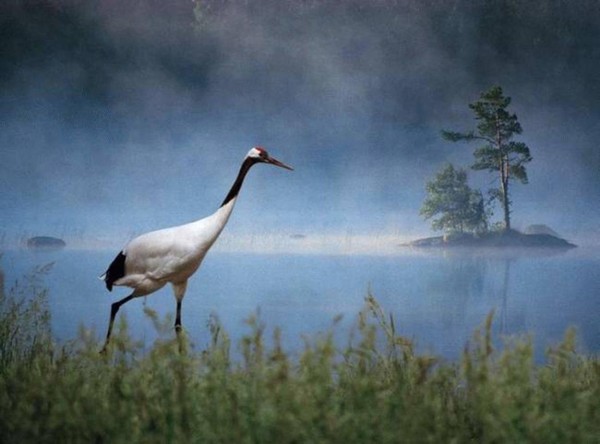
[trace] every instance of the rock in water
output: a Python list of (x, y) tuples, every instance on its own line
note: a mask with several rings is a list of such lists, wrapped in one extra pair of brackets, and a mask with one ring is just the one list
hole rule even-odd
[(559, 238), (563, 238), (561, 236), (548, 226), (544, 224), (535, 224), (527, 226), (523, 233), (529, 235), (533, 234), (537, 235), (542, 234), (550, 235)]
[(61, 249), (65, 247), (66, 243), (61, 239), (48, 236), (38, 236), (27, 239), (27, 247), (31, 249)]

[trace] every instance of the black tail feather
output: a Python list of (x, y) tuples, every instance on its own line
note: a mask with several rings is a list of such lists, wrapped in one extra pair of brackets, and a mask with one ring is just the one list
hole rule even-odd
[(106, 287), (109, 291), (112, 291), (113, 283), (124, 276), (125, 276), (125, 261), (126, 257), (122, 250), (115, 258), (110, 265), (107, 270), (104, 276)]

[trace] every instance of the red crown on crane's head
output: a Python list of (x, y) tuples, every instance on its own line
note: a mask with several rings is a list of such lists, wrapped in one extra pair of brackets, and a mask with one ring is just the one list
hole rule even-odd
[(284, 168), (290, 170), (294, 170), (290, 166), (286, 165), (279, 161), (271, 157), (264, 148), (260, 146), (253, 147), (248, 153), (246, 157), (251, 159), (255, 162), (259, 162), (266, 163)]

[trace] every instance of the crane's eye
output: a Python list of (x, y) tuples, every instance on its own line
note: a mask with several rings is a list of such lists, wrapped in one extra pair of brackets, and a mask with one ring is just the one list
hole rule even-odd
[(258, 147), (256, 149), (257, 153), (258, 151), (258, 155), (261, 159), (265, 159), (268, 158), (267, 152), (262, 148)]

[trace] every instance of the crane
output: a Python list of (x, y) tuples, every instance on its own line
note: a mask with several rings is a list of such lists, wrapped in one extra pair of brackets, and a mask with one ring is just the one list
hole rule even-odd
[(252, 166), (258, 163), (265, 163), (291, 170), (292, 168), (270, 156), (263, 147), (252, 147), (244, 159), (238, 175), (221, 205), (212, 215), (190, 223), (143, 234), (130, 241), (117, 255), (100, 279), (104, 281), (108, 290), (112, 291), (113, 286), (125, 286), (133, 289), (132, 293), (111, 305), (110, 318), (105, 343), (101, 352), (105, 352), (110, 341), (114, 320), (121, 306), (135, 298), (148, 295), (171, 283), (176, 302), (175, 330), (178, 337), (181, 331), (181, 307), (189, 279), (199, 267), (203, 259), (225, 226), (231, 214), (245, 177)]

